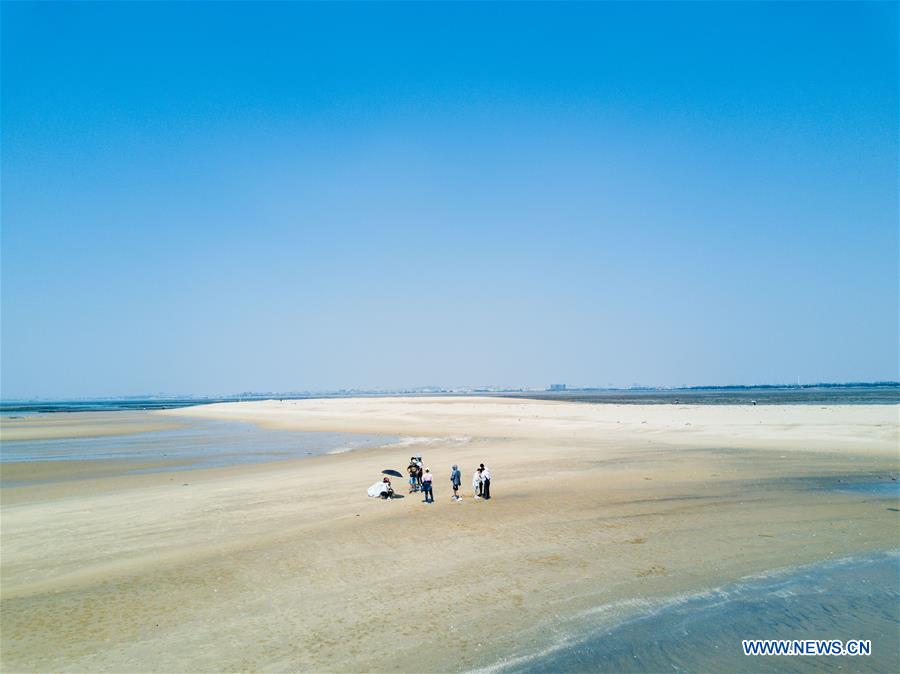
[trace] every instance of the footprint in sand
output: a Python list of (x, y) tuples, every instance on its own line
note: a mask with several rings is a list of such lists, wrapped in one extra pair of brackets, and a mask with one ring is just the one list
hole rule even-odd
[(566, 558), (564, 556), (557, 554), (547, 554), (549, 555), (538, 556), (534, 556), (526, 558), (526, 561), (534, 564), (538, 564), (546, 566), (557, 566), (566, 562)]
[(667, 570), (665, 566), (657, 564), (654, 564), (648, 568), (640, 571), (636, 572), (636, 576), (639, 577), (658, 576), (667, 575)]
[(632, 544), (641, 544), (645, 543), (647, 539), (642, 537), (637, 537), (627, 541), (627, 543)]

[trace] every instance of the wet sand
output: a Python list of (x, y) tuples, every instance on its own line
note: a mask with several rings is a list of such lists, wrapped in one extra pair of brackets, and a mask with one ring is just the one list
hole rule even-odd
[[(485, 666), (553, 638), (570, 617), (597, 605), (701, 591), (754, 573), (897, 546), (900, 513), (891, 498), (821, 489), (821, 484), (842, 479), (888, 479), (899, 471), (897, 406), (773, 406), (769, 407), (593, 405), (489, 398), (391, 399), (378, 398), (221, 404), (137, 415), (168, 423), (186, 416), (246, 421), (283, 429), (375, 433), (409, 436), (406, 444), (296, 460), (215, 469), (103, 477), (0, 490), (2, 509), (2, 671), (456, 671)], [(365, 490), (386, 467), (402, 470), (411, 452), (421, 453), (436, 475), (436, 505), (424, 505), (415, 494), (390, 503), (365, 498)], [(471, 500), (471, 469), (482, 460), (494, 471), (494, 500)], [(447, 479), (452, 462), (462, 467), (464, 501), (452, 504)], [(29, 466), (16, 466), (17, 475), (29, 476)]]
[(178, 428), (182, 425), (176, 417), (153, 416), (143, 411), (123, 412), (76, 412), (17, 416), (13, 415), (4, 417), (0, 426), (0, 441), (29, 440), (95, 437), (121, 435)]

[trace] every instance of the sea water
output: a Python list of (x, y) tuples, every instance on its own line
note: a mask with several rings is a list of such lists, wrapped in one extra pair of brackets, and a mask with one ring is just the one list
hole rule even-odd
[(533, 392), (506, 394), (518, 397), (602, 404), (666, 404), (699, 405), (817, 405), (821, 406), (840, 405), (900, 404), (900, 384), (887, 383), (880, 385), (856, 385), (842, 386), (836, 385), (792, 387), (720, 387), (680, 389), (573, 390), (554, 392)]
[[(266, 429), (247, 423), (199, 419), (188, 419), (182, 427), (169, 429), (110, 436), (6, 441), (0, 442), (0, 462), (120, 460), (139, 462), (166, 462), (163, 468), (138, 468), (124, 472), (224, 467), (230, 465), (288, 459), (354, 450), (400, 442), (400, 437), (368, 434), (321, 432), (307, 432)], [(16, 486), (4, 481), (1, 486)]]
[(32, 400), (0, 401), (0, 417), (27, 416), (42, 413), (167, 409), (214, 403), (256, 400), (300, 400), (324, 398), (404, 396), (412, 398), (423, 396), (464, 397), (468, 395), (514, 397), (614, 404), (643, 404), (770, 405), (796, 404), (825, 405), (900, 404), (900, 382), (885, 382), (878, 384), (779, 386), (742, 386), (698, 387), (674, 389), (638, 388), (626, 389), (573, 389), (561, 391), (473, 391), (468, 394), (430, 391), (426, 393), (396, 392), (373, 393), (355, 392), (351, 394), (335, 393), (310, 394), (254, 395), (203, 398), (191, 397), (141, 397), (73, 400)]
[[(496, 672), (548, 673), (605, 672), (812, 672), (827, 671), (900, 672), (900, 550), (852, 557), (756, 576), (706, 592), (632, 604), (632, 615), (610, 623), (604, 616), (621, 612), (600, 607), (580, 617), (568, 635), (540, 653), (522, 656), (490, 668)], [(872, 650), (869, 656), (746, 656), (741, 645), (744, 639), (771, 639), (870, 640)]]

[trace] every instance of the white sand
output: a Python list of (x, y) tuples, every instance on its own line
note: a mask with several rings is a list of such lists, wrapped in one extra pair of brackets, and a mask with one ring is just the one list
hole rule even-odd
[[(487, 398), (372, 398), (221, 404), (148, 414), (148, 419), (177, 421), (181, 415), (247, 421), (280, 428), (394, 434), (429, 440), (266, 465), (121, 477), (85, 476), (71, 482), (2, 489), (2, 652), (2, 671), (452, 671), (490, 664), (499, 656), (542, 644), (570, 616), (598, 604), (702, 589), (754, 572), (898, 545), (898, 513), (883, 498), (806, 488), (809, 479), (861, 475), (887, 479), (898, 471), (898, 406), (617, 406)], [(436, 505), (426, 505), (413, 496), (389, 503), (365, 498), (365, 489), (386, 466), (402, 469), (413, 451), (421, 452), (436, 475)], [(494, 471), (493, 500), (451, 503), (447, 479), (451, 463), (461, 464), (466, 497), (472, 468), (482, 460)], [(18, 465), (16, 476), (38, 477), (51, 466)]]

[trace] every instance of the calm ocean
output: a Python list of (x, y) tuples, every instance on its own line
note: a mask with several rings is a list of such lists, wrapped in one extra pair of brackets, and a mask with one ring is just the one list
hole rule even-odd
[(592, 403), (623, 404), (667, 404), (746, 405), (755, 403), (761, 405), (852, 405), (875, 404), (900, 404), (900, 384), (890, 383), (877, 385), (782, 387), (737, 387), (649, 390), (575, 390), (510, 394), (521, 397), (550, 400), (565, 400)]

